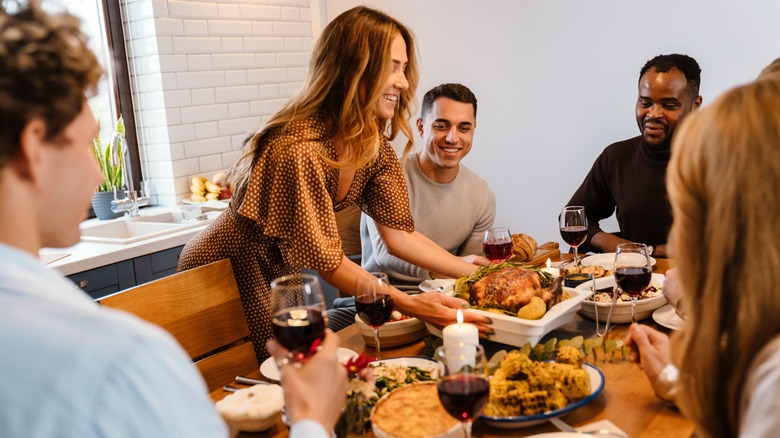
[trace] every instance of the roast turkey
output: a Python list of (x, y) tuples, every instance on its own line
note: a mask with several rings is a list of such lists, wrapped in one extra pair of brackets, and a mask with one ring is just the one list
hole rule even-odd
[(541, 298), (547, 305), (548, 309), (559, 302), (561, 297), (560, 283), (553, 280), (549, 286), (543, 287), (538, 273), (534, 270), (516, 266), (508, 266), (487, 275), (478, 281), (471, 285), (469, 296), (470, 304), (477, 307), (498, 308), (514, 313), (530, 302), (532, 297), (536, 296)]

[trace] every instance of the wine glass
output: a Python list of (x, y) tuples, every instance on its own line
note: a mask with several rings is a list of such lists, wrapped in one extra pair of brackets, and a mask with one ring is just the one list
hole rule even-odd
[(501, 263), (507, 260), (511, 257), (513, 244), (511, 234), (508, 228), (502, 227), (496, 227), (486, 230), (483, 239), (483, 251), (487, 259), (496, 264)]
[(588, 223), (585, 208), (581, 206), (567, 206), (563, 208), (559, 217), (560, 227), (560, 232), (563, 239), (569, 245), (574, 248), (574, 252), (575, 266), (579, 266), (578, 248), (586, 239), (588, 232)]
[(473, 422), (481, 413), (488, 401), (489, 395), (488, 369), (484, 349), (480, 344), (466, 344), (462, 343), (439, 347), (436, 351), (436, 359), (439, 365), (439, 377), (437, 381), (437, 389), (440, 401), (449, 414), (461, 422), (466, 438), (471, 438), (471, 427)]
[(327, 323), (326, 306), (319, 280), (316, 276), (308, 274), (295, 274), (281, 277), (271, 282), (271, 309), (274, 335), (277, 341), (289, 351), (288, 356), (278, 361), (277, 365), (291, 363), (298, 366), (310, 356), (316, 352), (325, 335), (325, 328)]
[(380, 343), (378, 333), (381, 326), (390, 318), (393, 311), (393, 299), (390, 290), (389, 282), (386, 274), (379, 272), (371, 272), (358, 276), (356, 282), (355, 299), (357, 312), (362, 321), (369, 325), (373, 330), (376, 354), (376, 359), (380, 360)]
[(636, 323), (635, 314), (635, 306), (637, 300), (650, 283), (652, 275), (652, 266), (647, 247), (645, 244), (637, 243), (626, 243), (617, 245), (614, 268), (614, 275), (617, 286), (624, 292), (629, 294), (631, 298), (631, 303), (632, 321)]

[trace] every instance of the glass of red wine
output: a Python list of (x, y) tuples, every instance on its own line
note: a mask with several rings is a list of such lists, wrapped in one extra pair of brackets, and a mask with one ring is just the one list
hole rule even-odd
[(271, 310), (274, 336), (277, 341), (289, 351), (287, 357), (277, 362), (279, 366), (289, 363), (298, 366), (310, 356), (316, 352), (325, 335), (325, 329), (327, 322), (326, 307), (319, 281), (316, 276), (305, 274), (296, 274), (276, 278), (271, 284)]
[(461, 422), (465, 437), (470, 438), (472, 423), (481, 413), (488, 401), (489, 395), (488, 369), (484, 350), (481, 345), (459, 343), (454, 345), (442, 346), (436, 350), (435, 357), (439, 366), (439, 377), (437, 381), (437, 389), (440, 401), (447, 412)]
[(617, 286), (624, 292), (630, 295), (631, 299), (632, 322), (636, 323), (635, 314), (635, 308), (637, 300), (650, 283), (652, 275), (652, 266), (647, 247), (645, 244), (637, 243), (627, 243), (617, 245), (614, 268), (614, 275)]
[(394, 307), (388, 277), (383, 272), (370, 272), (358, 276), (356, 282), (355, 299), (357, 312), (361, 320), (372, 328), (374, 336), (376, 359), (380, 360), (380, 343), (378, 333), (382, 325), (390, 319)]
[(579, 266), (578, 247), (585, 242), (588, 232), (588, 222), (584, 206), (567, 206), (562, 209), (559, 217), (560, 227), (560, 232), (563, 240), (572, 247), (574, 248), (574, 252), (575, 266)]
[(512, 241), (512, 237), (509, 229), (502, 227), (496, 227), (486, 230), (483, 239), (483, 251), (486, 258), (496, 265), (509, 259), (512, 255), (512, 249), (513, 245)]

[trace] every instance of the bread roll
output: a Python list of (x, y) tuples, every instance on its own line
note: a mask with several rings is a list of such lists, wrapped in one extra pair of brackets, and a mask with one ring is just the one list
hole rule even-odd
[(535, 239), (529, 235), (525, 234), (512, 234), (514, 260), (519, 262), (531, 260), (538, 249), (538, 245)]

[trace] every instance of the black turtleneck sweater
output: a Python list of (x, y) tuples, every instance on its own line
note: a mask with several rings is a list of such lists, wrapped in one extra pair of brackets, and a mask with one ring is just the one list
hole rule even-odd
[(667, 195), (665, 179), (667, 166), (670, 158), (670, 149), (656, 150), (649, 147), (643, 140), (642, 135), (609, 145), (596, 160), (592, 168), (567, 205), (578, 205), (585, 206), (589, 224), (589, 232), (587, 240), (580, 248), (580, 254), (592, 250), (590, 243), (592, 236), (601, 230), (598, 222), (611, 216), (615, 210), (621, 237), (630, 241), (654, 245), (665, 244), (672, 221), (672, 214)]

